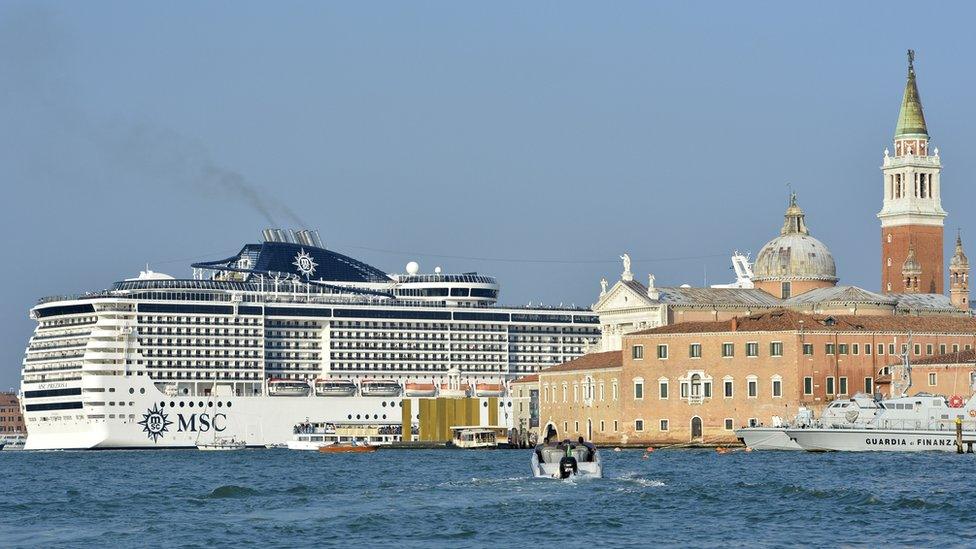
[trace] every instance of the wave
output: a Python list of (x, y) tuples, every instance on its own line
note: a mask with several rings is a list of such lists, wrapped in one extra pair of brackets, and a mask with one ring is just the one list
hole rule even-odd
[(246, 487), (231, 485), (223, 485), (212, 490), (206, 497), (213, 499), (236, 498), (248, 497), (259, 494), (256, 490)]

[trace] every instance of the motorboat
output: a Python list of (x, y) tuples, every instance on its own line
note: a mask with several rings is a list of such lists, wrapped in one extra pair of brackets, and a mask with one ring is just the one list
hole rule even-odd
[(409, 382), (404, 385), (405, 396), (412, 397), (432, 397), (436, 395), (437, 391), (436, 387), (434, 383), (423, 383)]
[(506, 392), (503, 384), (481, 383), (475, 384), (475, 395), (479, 397), (499, 397), (504, 396)]
[(276, 379), (270, 379), (267, 384), (268, 386), (268, 395), (278, 397), (300, 397), (307, 396), (310, 390), (309, 386), (306, 382), (298, 380)]
[(320, 379), (315, 381), (315, 392), (316, 396), (348, 397), (356, 395), (357, 388), (354, 382), (350, 380), (340, 379)]
[(533, 452), (531, 460), (533, 475), (537, 478), (545, 478), (566, 479), (575, 477), (586, 478), (603, 478), (602, 463), (599, 451), (591, 445), (586, 445), (567, 441), (556, 445), (537, 445)]
[(322, 446), (317, 450), (321, 453), (370, 453), (375, 452), (378, 448), (377, 446), (362, 444), (357, 444), (353, 443), (349, 444), (345, 443), (336, 443), (328, 445)]
[(805, 428), (788, 428), (785, 433), (806, 451), (896, 451), (900, 452), (933, 451), (956, 451), (956, 423), (961, 422), (963, 441), (976, 440), (976, 395), (964, 402), (958, 395), (948, 398), (941, 395), (920, 393), (913, 395), (879, 401), (880, 410), (875, 416), (865, 421), (845, 425), (828, 423)]
[(363, 396), (394, 397), (399, 396), (402, 391), (400, 384), (394, 380), (365, 380), (361, 382), (360, 393)]
[(246, 448), (246, 444), (242, 441), (238, 441), (232, 438), (233, 439), (217, 439), (209, 443), (203, 443), (197, 444), (197, 449), (205, 451), (224, 451), (241, 450)]

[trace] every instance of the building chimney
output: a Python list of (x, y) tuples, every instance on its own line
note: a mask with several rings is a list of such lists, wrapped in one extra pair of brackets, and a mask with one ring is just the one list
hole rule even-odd
[(738, 318), (736, 317), (732, 317), (731, 322), (731, 331), (733, 332), (737, 331), (738, 327)]

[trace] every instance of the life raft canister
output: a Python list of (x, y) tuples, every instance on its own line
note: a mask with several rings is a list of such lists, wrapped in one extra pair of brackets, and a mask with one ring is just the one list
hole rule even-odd
[(969, 415), (972, 417), (976, 417), (976, 409), (972, 409), (969, 411)]
[(948, 403), (949, 407), (954, 408), (959, 408), (963, 407), (964, 403), (963, 398), (959, 395), (953, 395), (949, 398)]

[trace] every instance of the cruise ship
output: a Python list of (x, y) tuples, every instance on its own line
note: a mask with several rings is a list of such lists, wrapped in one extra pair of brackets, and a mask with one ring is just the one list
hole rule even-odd
[(497, 304), (499, 285), (495, 278), (474, 273), (421, 273), (416, 262), (410, 262), (403, 274), (388, 274), (368, 264), (326, 248), (315, 230), (265, 229), (261, 244), (246, 244), (234, 257), (192, 264), (192, 278), (180, 279), (148, 270), (99, 292), (43, 298), (29, 312), (37, 324), (23, 360), (22, 391), (28, 434), (26, 449), (189, 448), (216, 436), (244, 441), (250, 446), (281, 444), (292, 438), (294, 426), (302, 421), (400, 423), (404, 400), (440, 396), (480, 398), (483, 418), (511, 425), (510, 380), (580, 356), (600, 338), (598, 319), (589, 309), (554, 307), (505, 307)]

